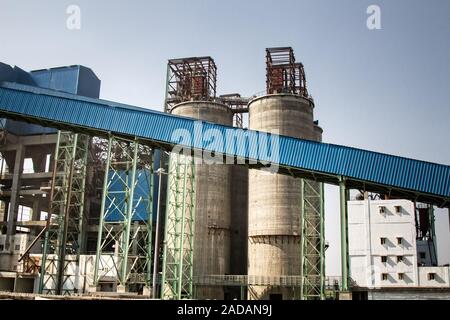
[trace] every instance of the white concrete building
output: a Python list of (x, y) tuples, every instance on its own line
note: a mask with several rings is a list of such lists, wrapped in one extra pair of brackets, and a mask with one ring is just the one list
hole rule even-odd
[(449, 274), (450, 270), (449, 266), (430, 266), (434, 250), (429, 250), (429, 242), (417, 240), (415, 203), (405, 200), (366, 200), (348, 201), (348, 221), (350, 272), (353, 283), (356, 287), (378, 290), (386, 288), (393, 288), (397, 289), (406, 288), (414, 289), (421, 288), (450, 288)]

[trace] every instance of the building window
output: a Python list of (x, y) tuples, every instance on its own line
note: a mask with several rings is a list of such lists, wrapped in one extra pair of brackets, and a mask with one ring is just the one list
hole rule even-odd
[(404, 273), (398, 273), (398, 279), (400, 280), (404, 280)]
[(435, 280), (435, 278), (436, 274), (434, 273), (428, 273), (428, 280), (431, 280), (429, 281), (434, 280)]
[(15, 245), (15, 251), (19, 251), (20, 249), (20, 245)]
[(385, 213), (385, 206), (379, 206), (379, 213)]
[(404, 260), (403, 256), (397, 256), (397, 263), (403, 262)]
[(426, 253), (424, 252), (419, 252), (420, 259), (426, 259)]
[(381, 237), (380, 240), (381, 245), (385, 245), (386, 243), (386, 238), (385, 237)]
[(401, 237), (397, 237), (397, 243), (398, 245), (402, 245), (403, 241), (403, 238)]
[(382, 263), (386, 263), (387, 261), (387, 256), (381, 256), (381, 261)]
[(402, 207), (398, 205), (396, 206), (395, 207), (395, 212), (397, 213), (401, 213), (402, 209), (401, 211)]
[(388, 280), (388, 274), (386, 273), (382, 273), (381, 276), (382, 280), (384, 281)]

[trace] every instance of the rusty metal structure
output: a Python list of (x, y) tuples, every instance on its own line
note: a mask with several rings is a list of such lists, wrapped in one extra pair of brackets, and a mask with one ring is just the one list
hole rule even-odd
[(291, 47), (275, 47), (275, 48), (266, 48), (266, 86), (267, 94), (287, 93), (300, 95), (308, 98), (308, 93), (306, 85), (306, 79), (303, 64), (296, 62), (293, 50)]
[(164, 111), (169, 112), (173, 106), (179, 103), (187, 101), (212, 101), (216, 96), (217, 68), (213, 59), (208, 56), (203, 57), (195, 57), (176, 59), (169, 59), (167, 67), (167, 74), (166, 93)]
[(239, 128), (243, 128), (243, 114), (248, 112), (248, 104), (251, 99), (247, 97), (243, 97), (238, 93), (233, 93), (229, 94), (219, 95), (219, 100), (226, 105), (232, 110), (233, 114), (233, 125)]

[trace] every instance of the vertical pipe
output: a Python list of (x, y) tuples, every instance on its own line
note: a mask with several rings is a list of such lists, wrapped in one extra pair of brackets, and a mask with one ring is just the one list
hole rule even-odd
[(147, 231), (146, 229), (147, 235), (147, 243), (146, 258), (147, 274), (146, 285), (149, 286), (151, 282), (152, 275), (151, 271), (152, 265), (152, 247), (153, 225), (153, 213), (154, 191), (154, 166), (153, 162), (154, 158), (154, 151), (155, 150), (151, 149), (150, 154), (150, 182), (149, 193), (150, 197), (149, 198), (148, 208)]
[(127, 218), (123, 240), (124, 240), (124, 244), (122, 248), (123, 248), (124, 252), (122, 263), (121, 274), (120, 281), (122, 285), (125, 285), (127, 280), (128, 259), (129, 249), (130, 232), (134, 206), (133, 204), (134, 194), (136, 175), (137, 164), (138, 150), (138, 143), (136, 139), (133, 144), (134, 147), (132, 163), (131, 184), (130, 182), (129, 200), (127, 210)]
[(168, 227), (168, 218), (169, 214), (170, 196), (170, 190), (171, 176), (170, 178), (171, 170), (172, 165), (173, 167), (172, 161), (169, 156), (168, 172), (167, 187), (167, 197), (166, 201), (167, 203), (166, 207), (165, 222), (164, 228), (163, 251), (163, 262), (162, 269), (161, 292), (161, 296), (160, 294), (161, 299), (164, 299), (164, 293), (166, 277), (167, 257), (167, 249)]
[(107, 157), (105, 173), (102, 194), (102, 198), (100, 216), (98, 231), (97, 245), (96, 254), (96, 258), (94, 266), (94, 279), (93, 283), (96, 287), (98, 284), (98, 272), (101, 254), (102, 238), (105, 210), (106, 199), (108, 184), (109, 168), (111, 159), (112, 137), (111, 135), (108, 140), (108, 144)]
[(85, 250), (84, 222), (85, 216), (84, 217), (85, 200), (85, 196), (86, 176), (88, 157), (89, 143), (90, 139), (86, 135), (81, 135), (81, 144), (80, 148), (82, 153), (82, 169), (81, 176), (82, 174), (81, 188), (81, 192), (79, 202), (79, 213), (78, 230), (79, 232), (77, 240), (78, 244), (77, 253), (77, 263), (79, 262), (81, 251)]
[(156, 224), (154, 250), (154, 255), (153, 270), (152, 293), (152, 298), (156, 298), (157, 289), (156, 291), (157, 281), (158, 262), (159, 258), (159, 235), (160, 213), (160, 207), (161, 197), (162, 189), (161, 191), (163, 169), (162, 168), (162, 151), (160, 154), (160, 162), (158, 174), (159, 175), (158, 188), (158, 194), (156, 218)]
[(324, 184), (320, 183), (320, 225), (320, 255), (321, 253), (320, 260), (320, 291), (321, 299), (324, 300), (325, 298), (325, 222), (324, 193)]
[(193, 292), (193, 279), (194, 274), (193, 273), (194, 245), (195, 223), (196, 198), (196, 185), (195, 181), (196, 177), (195, 164), (195, 158), (196, 157), (192, 156), (191, 169), (191, 207), (191, 211), (190, 224), (191, 222), (190, 231), (190, 259), (190, 280), (189, 289), (192, 296), (189, 298), (194, 299)]
[(187, 157), (183, 157), (184, 162), (183, 179), (183, 185), (182, 202), (181, 231), (180, 248), (179, 252), (180, 256), (180, 263), (178, 273), (178, 279), (179, 283), (178, 286), (177, 299), (181, 299), (182, 290), (183, 286), (183, 271), (184, 249), (185, 228), (186, 208), (186, 199), (187, 177)]
[(342, 291), (348, 291), (349, 287), (348, 288), (349, 273), (348, 266), (349, 268), (348, 236), (347, 213), (347, 197), (348, 193), (346, 187), (345, 182), (341, 177), (339, 182), (340, 198), (340, 202), (341, 236), (341, 261), (342, 287)]
[(305, 281), (304, 277), (306, 276), (304, 268), (305, 260), (305, 249), (304, 251), (306, 241), (305, 236), (306, 236), (305, 229), (305, 204), (304, 206), (305, 194), (304, 190), (305, 186), (305, 182), (303, 178), (300, 179), (301, 183), (300, 190), (301, 190), (300, 195), (300, 203), (301, 213), (300, 221), (301, 239), (300, 244), (301, 242), (300, 249), (300, 274), (301, 278), (300, 293), (300, 300), (306, 300), (305, 291)]

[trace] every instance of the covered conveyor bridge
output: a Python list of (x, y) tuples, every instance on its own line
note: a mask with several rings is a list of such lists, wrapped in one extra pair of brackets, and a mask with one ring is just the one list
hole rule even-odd
[[(2, 82), (0, 86), (0, 116), (8, 118), (60, 129), (104, 137), (112, 134), (132, 139), (137, 139), (143, 144), (170, 150), (175, 146), (180, 144), (190, 148), (224, 154), (234, 158), (245, 159), (247, 166), (260, 167), (268, 163), (279, 166), (279, 173), (306, 178), (337, 185), (344, 180), (347, 187), (385, 194), (444, 207), (450, 207), (450, 166), (411, 159), (333, 144), (322, 143), (237, 128), (229, 127), (141, 108), (44, 89), (12, 83)], [(220, 133), (224, 141), (205, 141), (204, 134), (208, 130)], [(238, 139), (243, 136), (247, 137), (244, 143), (230, 143), (227, 138)], [(188, 133), (190, 139), (180, 139), (179, 133)], [(268, 147), (270, 152), (261, 152)]]

